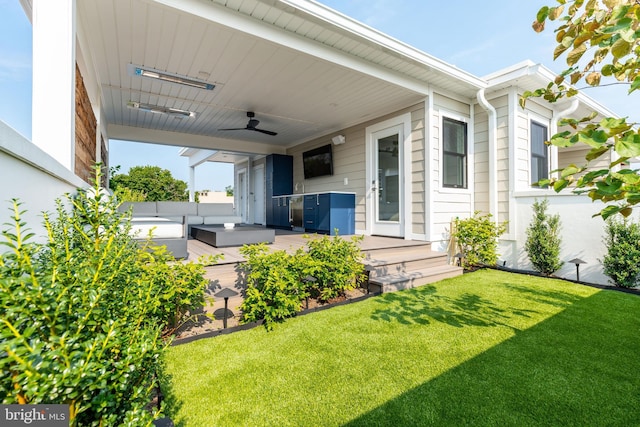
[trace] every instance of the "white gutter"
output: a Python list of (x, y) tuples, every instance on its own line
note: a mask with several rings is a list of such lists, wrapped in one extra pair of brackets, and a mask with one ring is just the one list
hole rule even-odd
[(493, 217), (494, 221), (498, 223), (498, 200), (497, 183), (498, 179), (497, 154), (497, 113), (494, 107), (489, 103), (485, 97), (485, 89), (483, 88), (477, 92), (477, 100), (482, 107), (488, 114), (488, 159), (489, 189), (489, 212)]

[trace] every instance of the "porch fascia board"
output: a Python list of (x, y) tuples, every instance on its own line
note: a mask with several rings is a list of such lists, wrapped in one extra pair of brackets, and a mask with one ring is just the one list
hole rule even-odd
[(286, 148), (281, 146), (262, 143), (211, 137), (200, 135), (196, 135), (135, 127), (109, 124), (107, 128), (109, 139), (114, 139), (165, 145), (186, 146), (195, 148), (210, 149), (214, 147), (218, 150), (224, 150), (242, 153), (261, 154), (286, 154)]
[[(169, 7), (245, 33), (301, 52), (391, 83), (426, 96), (428, 92), (428, 83), (419, 81), (392, 70), (381, 67), (343, 52), (296, 34), (287, 32), (264, 22), (256, 20), (222, 6), (211, 3), (205, 3), (195, 0), (150, 0), (156, 3)], [(380, 46), (383, 50), (385, 46)]]

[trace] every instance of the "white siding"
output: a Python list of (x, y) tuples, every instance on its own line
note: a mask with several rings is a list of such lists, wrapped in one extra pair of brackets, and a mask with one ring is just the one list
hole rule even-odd
[[(478, 176), (470, 173), (476, 169), (472, 167), (474, 156), (474, 136), (472, 132), (474, 128), (470, 120), (471, 110), (470, 104), (449, 98), (441, 94), (435, 93), (433, 101), (433, 112), (431, 118), (431, 128), (432, 134), (430, 174), (431, 178), (432, 207), (431, 230), (431, 240), (435, 243), (434, 249), (443, 249), (449, 237), (450, 225), (451, 221), (457, 217), (468, 218), (473, 212), (473, 190)], [(455, 119), (464, 119), (468, 125), (468, 139), (467, 166), (468, 170), (467, 183), (467, 189), (447, 188), (442, 186), (442, 132), (441, 125), (443, 117), (451, 117)]]
[[(366, 127), (403, 114), (411, 113), (411, 128), (412, 144), (411, 165), (406, 166), (412, 168), (412, 193), (413, 197), (412, 212), (407, 212), (407, 219), (413, 223), (412, 229), (413, 233), (424, 233), (425, 221), (424, 192), (424, 155), (423, 150), (424, 142), (424, 103), (420, 103), (413, 106), (361, 124), (350, 128), (334, 132), (329, 135), (289, 148), (286, 153), (293, 156), (294, 182), (294, 193), (329, 191), (347, 191), (356, 193), (356, 230), (361, 231), (366, 230), (366, 197), (367, 185), (366, 181), (365, 134)], [(345, 136), (346, 142), (340, 145), (333, 145), (333, 176), (304, 179), (302, 163), (302, 153), (308, 150), (331, 143), (331, 138), (339, 133)]]

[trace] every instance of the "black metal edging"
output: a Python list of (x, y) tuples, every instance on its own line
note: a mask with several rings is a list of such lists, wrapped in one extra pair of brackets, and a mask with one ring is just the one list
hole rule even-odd
[[(172, 341), (171, 346), (176, 346), (196, 341), (202, 339), (215, 337), (241, 331), (248, 330), (263, 325), (265, 321), (261, 320), (260, 321), (252, 322), (231, 327), (224, 329), (220, 329), (182, 338), (177, 338)], [(382, 292), (373, 292), (358, 297), (347, 299), (343, 301), (302, 310), (292, 317), (301, 316), (320, 311), (365, 300), (374, 296), (382, 294)]]
[(614, 285), (604, 285), (581, 281), (552, 275), (548, 276), (536, 271), (528, 270), (521, 270), (500, 266), (483, 266), (482, 268), (486, 268), (501, 271), (509, 272), (517, 274), (546, 278), (556, 279), (587, 286), (603, 290), (609, 290), (631, 294), (640, 296), (640, 289), (636, 289), (613, 286)]

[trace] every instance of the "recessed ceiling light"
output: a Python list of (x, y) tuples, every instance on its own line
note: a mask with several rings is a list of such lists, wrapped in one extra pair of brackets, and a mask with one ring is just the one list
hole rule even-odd
[(131, 109), (136, 109), (147, 112), (158, 114), (170, 115), (170, 116), (196, 118), (196, 113), (191, 111), (159, 106), (141, 103), (133, 101), (129, 101), (126, 106)]
[(204, 81), (161, 71), (150, 68), (128, 64), (128, 68), (129, 74), (144, 77), (151, 78), (172, 83), (175, 83), (206, 90), (214, 90), (215, 85), (208, 83)]

